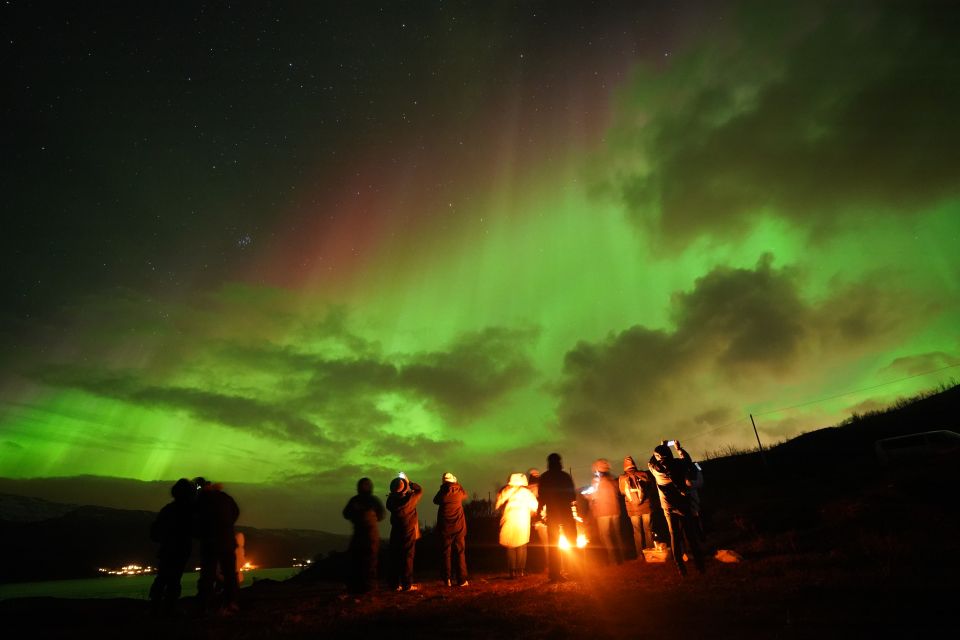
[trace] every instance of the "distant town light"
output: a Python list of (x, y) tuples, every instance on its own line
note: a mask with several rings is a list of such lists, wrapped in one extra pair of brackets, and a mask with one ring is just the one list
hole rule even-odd
[(107, 575), (122, 575), (127, 576), (149, 574), (155, 572), (155, 568), (148, 565), (131, 564), (116, 568), (98, 568), (98, 572)]

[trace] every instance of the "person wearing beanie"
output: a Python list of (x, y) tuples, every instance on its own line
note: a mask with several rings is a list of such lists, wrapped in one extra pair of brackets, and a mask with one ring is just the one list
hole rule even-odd
[(456, 555), (456, 585), (461, 587), (469, 585), (465, 553), (466, 521), (462, 503), (467, 497), (466, 492), (451, 472), (443, 473), (441, 485), (433, 500), (438, 507), (436, 530), (441, 542), (443, 581), (448, 586), (453, 586), (452, 556)]
[(594, 490), (587, 495), (590, 503), (590, 512), (596, 524), (599, 540), (606, 551), (608, 562), (612, 564), (622, 564), (622, 554), (620, 542), (620, 498), (617, 484), (610, 473), (610, 465), (608, 460), (602, 458), (595, 461), (592, 466), (594, 477)]
[(619, 490), (624, 497), (627, 513), (632, 525), (633, 539), (638, 559), (643, 559), (643, 550), (654, 547), (651, 526), (653, 502), (652, 498), (656, 498), (659, 505), (659, 497), (656, 492), (656, 487), (649, 472), (645, 470), (639, 471), (633, 457), (627, 456), (623, 462), (624, 473), (618, 478)]
[(420, 537), (419, 521), (417, 507), (423, 492), (421, 485), (410, 481), (402, 475), (390, 481), (390, 492), (386, 502), (386, 507), (391, 513), (391, 530), (389, 542), (390, 568), (389, 582), (392, 589), (399, 591), (411, 591), (417, 588), (412, 581), (416, 542)]
[[(665, 441), (656, 447), (648, 463), (648, 468), (657, 485), (662, 509), (667, 522), (672, 555), (681, 576), (686, 576), (686, 570), (683, 558), (685, 543), (689, 548), (697, 569), (702, 573), (705, 568), (703, 554), (696, 530), (696, 523), (692, 516), (689, 499), (686, 493), (686, 465), (683, 459), (675, 459), (669, 445)], [(681, 449), (679, 442), (674, 442), (677, 449)], [(685, 457), (690, 457), (684, 452)]]
[(576, 498), (576, 490), (571, 476), (562, 470), (562, 460), (559, 453), (551, 453), (547, 459), (548, 469), (539, 477), (538, 510), (546, 519), (548, 548), (547, 559), (549, 581), (554, 582), (564, 581), (559, 543), (560, 535), (564, 535), (570, 544), (574, 544), (577, 536), (577, 530), (571, 507)]
[(377, 581), (377, 566), (380, 538), (378, 524), (385, 516), (383, 504), (373, 493), (373, 482), (365, 477), (357, 481), (357, 494), (350, 499), (343, 510), (343, 517), (353, 523), (353, 533), (349, 547), (351, 562), (351, 570), (347, 587), (352, 593), (365, 593), (375, 589)]

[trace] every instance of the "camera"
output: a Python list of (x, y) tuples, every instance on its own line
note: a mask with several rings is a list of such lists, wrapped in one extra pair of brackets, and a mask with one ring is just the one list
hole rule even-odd
[(399, 478), (408, 479), (406, 474), (402, 471), (400, 471), (399, 470), (398, 475)]
[(667, 446), (672, 446), (670, 447), (676, 446), (676, 440), (669, 440), (666, 442)]

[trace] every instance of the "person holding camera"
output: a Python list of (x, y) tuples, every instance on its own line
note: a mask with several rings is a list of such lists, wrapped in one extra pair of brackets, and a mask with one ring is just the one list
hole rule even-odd
[(420, 537), (420, 533), (417, 507), (423, 492), (421, 485), (409, 481), (403, 472), (391, 481), (390, 492), (386, 502), (386, 507), (391, 513), (390, 553), (391, 563), (389, 580), (392, 588), (398, 591), (409, 591), (418, 589), (412, 582), (416, 542)]
[[(438, 505), (438, 512), (436, 530), (439, 536), (442, 550), (442, 562), (443, 578), (446, 586), (464, 587), (468, 585), (467, 568), (465, 553), (465, 541), (467, 528), (465, 515), (462, 503), (467, 497), (467, 493), (452, 473), (447, 472), (443, 474), (441, 486), (433, 500), (434, 504)], [(456, 583), (453, 582), (452, 556), (456, 555)]]
[(687, 492), (686, 480), (689, 456), (684, 450), (680, 459), (674, 457), (670, 446), (675, 446), (679, 451), (683, 451), (678, 441), (663, 441), (655, 449), (648, 463), (648, 467), (657, 485), (661, 504), (667, 523), (670, 539), (671, 553), (681, 576), (686, 576), (686, 569), (683, 557), (686, 540), (698, 571), (703, 572), (705, 568), (703, 555)]

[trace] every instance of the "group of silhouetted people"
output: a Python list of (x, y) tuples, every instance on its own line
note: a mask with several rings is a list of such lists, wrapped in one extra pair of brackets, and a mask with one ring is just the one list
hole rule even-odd
[[(596, 533), (595, 545), (604, 550), (608, 562), (619, 564), (625, 560), (621, 540), (621, 504), (625, 507), (638, 560), (646, 558), (644, 551), (669, 548), (680, 575), (686, 575), (685, 554), (689, 553), (699, 571), (704, 571), (703, 538), (699, 493), (703, 480), (701, 468), (676, 441), (664, 441), (655, 447), (645, 469), (641, 470), (632, 456), (624, 457), (622, 476), (614, 477), (607, 459), (597, 459), (592, 466), (592, 485), (578, 492), (558, 453), (548, 455), (546, 471), (514, 472), (496, 497), (495, 509), (500, 512), (499, 544), (505, 548), (509, 579), (526, 575), (527, 549), (533, 537), (546, 549), (546, 568), (550, 582), (561, 582), (568, 579), (563, 570), (561, 540), (571, 546), (576, 545), (584, 511), (589, 511)], [(388, 585), (399, 592), (417, 589), (413, 581), (414, 562), (420, 527), (417, 509), (424, 489), (402, 474), (391, 481), (385, 509), (391, 513), (387, 576)], [(362, 477), (357, 486), (357, 494), (344, 507), (343, 516), (355, 525), (350, 547), (351, 568), (348, 586), (356, 594), (376, 589), (379, 542), (378, 524), (385, 516), (384, 506), (374, 495), (371, 479)], [(462, 504), (467, 494), (451, 473), (445, 473), (433, 501), (438, 507), (436, 531), (441, 549), (442, 582), (447, 586), (468, 585), (465, 546), (467, 525)], [(655, 531), (656, 523), (662, 523), (664, 531)], [(576, 504), (585, 501), (580, 514)]]
[[(609, 460), (601, 458), (592, 463), (593, 478), (590, 485), (578, 493), (571, 475), (563, 470), (561, 455), (554, 453), (547, 457), (547, 469), (541, 476), (536, 469), (510, 475), (508, 483), (498, 493), (495, 506), (501, 513), (499, 543), (506, 548), (509, 578), (525, 576), (527, 548), (534, 533), (540, 545), (546, 547), (547, 573), (551, 582), (564, 581), (562, 542), (572, 548), (585, 531), (584, 516), (586, 511), (593, 522), (594, 547), (602, 549), (609, 564), (620, 564), (625, 560), (624, 545), (621, 536), (621, 510), (629, 517), (632, 542), (638, 559), (645, 559), (645, 552), (669, 549), (680, 574), (686, 575), (685, 554), (688, 550), (698, 570), (704, 571), (703, 541), (704, 531), (700, 513), (699, 489), (704, 485), (701, 468), (676, 441), (663, 441), (654, 450), (644, 470), (639, 469), (633, 456), (623, 458), (623, 475), (613, 477)], [(677, 450), (676, 458), (671, 447)]]
[[(385, 509), (391, 513), (387, 577), (390, 587), (397, 591), (417, 590), (413, 577), (416, 542), (421, 536), (417, 507), (423, 494), (422, 486), (401, 474), (391, 481)], [(378, 576), (379, 534), (377, 523), (385, 518), (385, 510), (379, 499), (373, 495), (373, 484), (369, 478), (361, 478), (357, 484), (357, 495), (349, 499), (342, 516), (353, 523), (353, 534), (350, 544), (351, 569), (348, 587), (353, 593), (363, 593), (375, 590)], [(466, 556), (466, 520), (462, 503), (467, 497), (466, 491), (451, 472), (443, 473), (440, 487), (432, 500), (438, 507), (436, 531), (441, 544), (443, 581), (448, 586), (468, 586), (468, 579)]]
[(194, 538), (199, 543), (200, 575), (198, 582), (198, 608), (201, 613), (216, 611), (227, 613), (236, 611), (239, 586), (238, 543), (243, 538), (233, 529), (240, 512), (233, 498), (223, 490), (223, 486), (198, 477), (193, 480), (182, 478), (170, 488), (173, 501), (162, 508), (151, 528), (151, 538), (159, 544), (157, 575), (151, 587), (149, 596), (157, 612), (172, 611), (180, 596), (182, 576), (191, 555)]
[[(584, 500), (594, 523), (598, 546), (605, 550), (608, 563), (624, 562), (620, 537), (621, 503), (625, 506), (638, 559), (642, 559), (646, 550), (668, 546), (665, 540), (656, 541), (656, 521), (664, 522), (671, 554), (681, 575), (686, 575), (684, 555), (688, 551), (699, 571), (704, 571), (703, 538), (699, 490), (703, 484), (702, 471), (677, 441), (661, 441), (642, 471), (632, 456), (624, 457), (622, 475), (615, 479), (606, 458), (593, 462), (591, 485), (578, 493), (571, 475), (564, 470), (560, 453), (547, 456), (547, 469), (541, 474), (535, 469), (511, 474), (507, 484), (497, 493), (495, 509), (501, 513), (499, 542), (505, 549), (509, 578), (523, 577), (526, 573), (527, 549), (533, 535), (547, 551), (545, 561), (550, 582), (565, 581), (561, 552), (561, 538), (572, 547), (579, 537), (577, 501)], [(197, 587), (199, 612), (233, 612), (237, 610), (242, 536), (233, 529), (240, 513), (237, 504), (222, 486), (201, 478), (178, 480), (171, 489), (173, 500), (161, 510), (151, 529), (151, 536), (159, 545), (157, 574), (149, 592), (157, 611), (170, 610), (180, 597), (182, 577), (195, 539), (199, 542), (200, 574)], [(385, 509), (368, 477), (359, 479), (356, 493), (343, 508), (343, 517), (354, 525), (349, 550), (350, 565), (348, 588), (353, 593), (366, 593), (377, 589), (380, 544), (379, 525), (389, 510), (391, 527), (385, 572), (389, 586), (396, 591), (417, 590), (413, 579), (417, 540), (421, 537), (418, 509), (424, 488), (401, 473), (390, 482)], [(435, 532), (440, 546), (441, 580), (448, 587), (469, 585), (466, 557), (467, 524), (463, 504), (468, 495), (453, 473), (446, 472), (432, 501), (438, 508)]]

